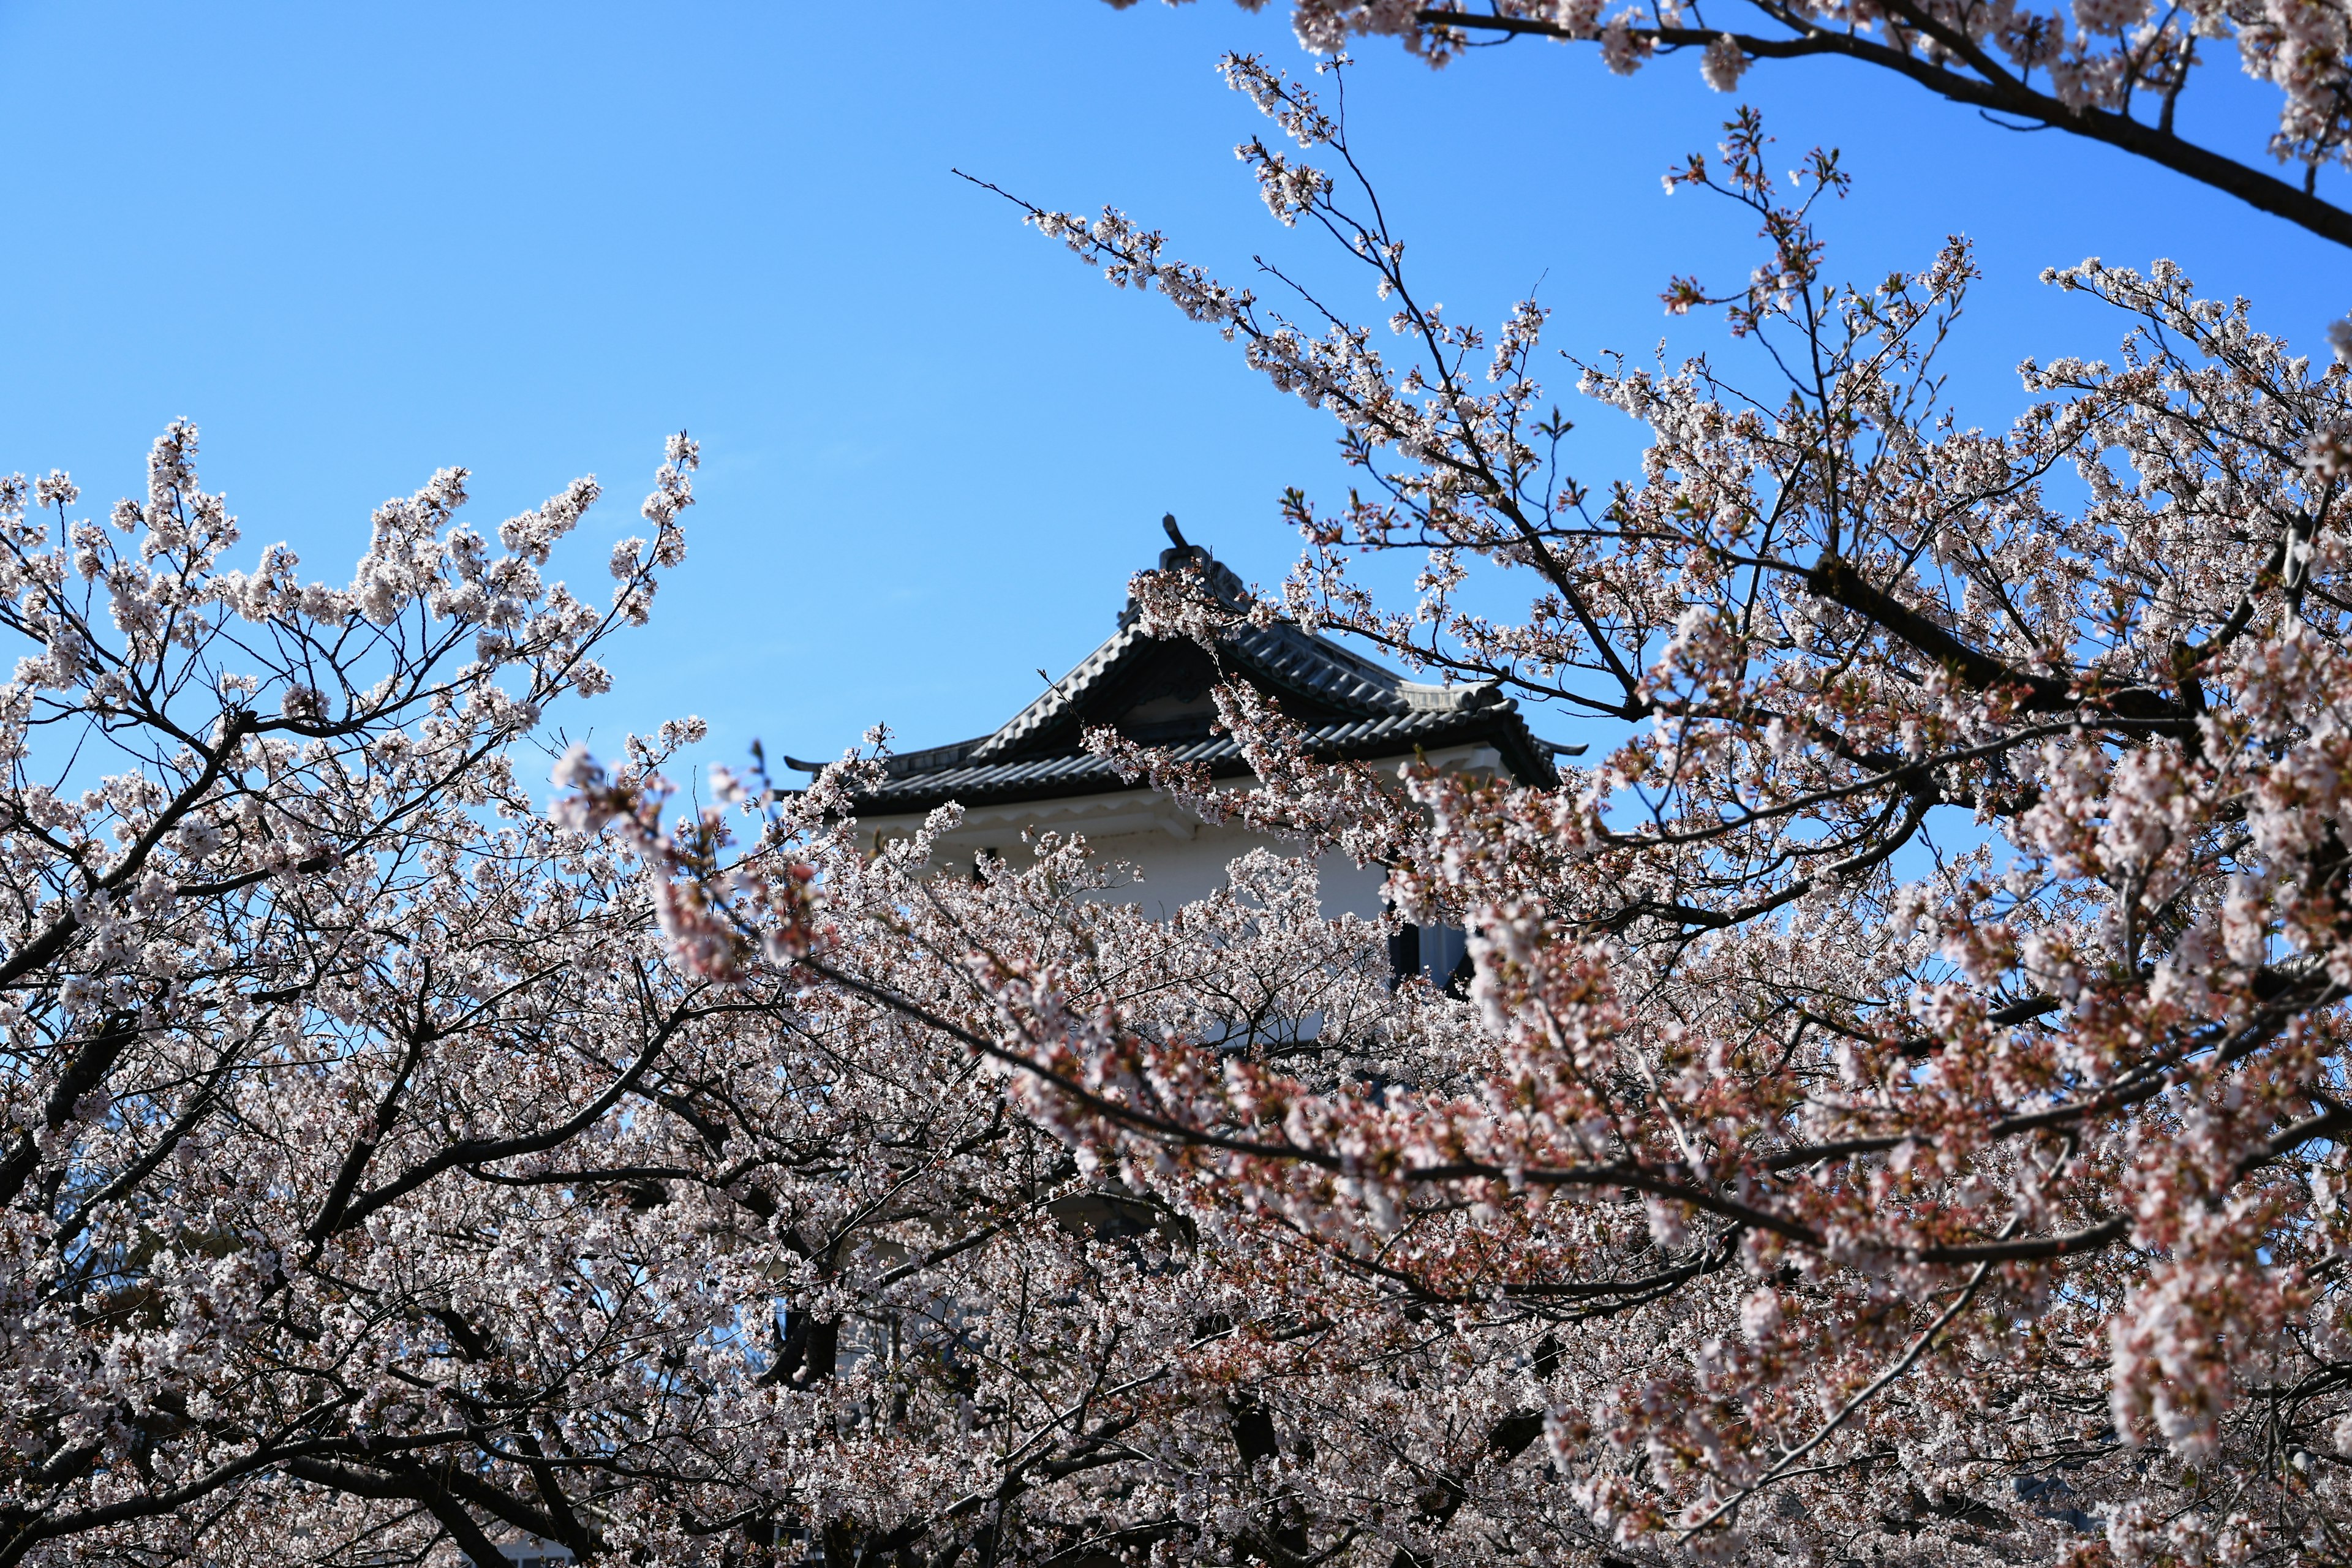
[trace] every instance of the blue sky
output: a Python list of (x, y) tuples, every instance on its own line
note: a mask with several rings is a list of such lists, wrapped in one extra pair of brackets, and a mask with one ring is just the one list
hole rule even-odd
[[(1254, 254), (1297, 258), (1230, 153), (1257, 121), (1213, 71), (1227, 47), (1303, 67), (1278, 3), (1255, 17), (1222, 2), (1114, 12), (1097, 0), (892, 5), (131, 5), (0, 4), (0, 56), (13, 68), (0, 189), (16, 226), (0, 300), (0, 469), (71, 468), (94, 510), (139, 487), (146, 446), (174, 416), (203, 426), (207, 485), (226, 490), (252, 550), (283, 538), (322, 576), (345, 579), (374, 504), (454, 462), (474, 469), (479, 526), (593, 471), (609, 488), (569, 574), (602, 593), (604, 542), (628, 532), (667, 430), (690, 428), (706, 451), (688, 563), (614, 660), (620, 689), (583, 711), (607, 752), (621, 730), (693, 711), (712, 723), (712, 750), (831, 754), (877, 719), (916, 746), (990, 728), (1108, 634), (1127, 574), (1152, 559), (1163, 510), (1248, 575), (1271, 582), (1295, 552), (1275, 512), (1285, 485), (1339, 493), (1328, 422), (1247, 375), (1232, 349), (1161, 303), (1117, 293), (949, 172), (959, 165), (1051, 206), (1117, 205), (1170, 233), (1175, 252), (1244, 279)], [(1705, 90), (1689, 58), (1612, 79), (1588, 49), (1519, 44), (1433, 72), (1375, 43), (1350, 80), (1351, 121), (1429, 298), (1489, 321), (1540, 279), (1555, 345), (1580, 353), (1719, 347), (1715, 321), (1667, 322), (1655, 296), (1669, 272), (1736, 279), (1753, 245), (1727, 206), (1660, 194), (1660, 171), (1713, 139), (1733, 100)], [(1752, 72), (1746, 86), (1790, 154), (1814, 141), (1843, 146), (1858, 190), (1832, 220), (1833, 268), (1864, 277), (1924, 262), (1947, 231), (1973, 237), (1987, 273), (1963, 331), (1953, 388), (1971, 419), (1998, 424), (2016, 409), (2019, 358), (2112, 348), (2118, 324), (2034, 281), (2048, 264), (2174, 256), (2211, 292), (2253, 297), (2261, 321), (2309, 345), (2352, 303), (2345, 252), (2133, 161), (2052, 133), (2016, 134), (1857, 69), (1822, 62)], [(1605, 482), (1637, 451), (1630, 426), (1572, 398), (1578, 473)], [(2188, 107), (2259, 145), (2259, 97), (2220, 78)]]

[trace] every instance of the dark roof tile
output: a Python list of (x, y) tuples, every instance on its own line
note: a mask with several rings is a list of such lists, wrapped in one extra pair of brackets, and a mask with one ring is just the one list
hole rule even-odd
[[(1368, 759), (1478, 742), (1496, 745), (1511, 774), (1528, 783), (1551, 783), (1555, 777), (1545, 748), (1531, 738), (1516, 705), (1489, 684), (1449, 686), (1411, 681), (1353, 651), (1289, 625), (1237, 627), (1224, 644), (1227, 667), (1255, 683), (1339, 714), (1307, 728), (1307, 745), (1318, 755)], [(924, 810), (950, 800), (978, 804), (1096, 793), (1127, 787), (1108, 763), (1083, 751), (1070, 723), (1108, 683), (1141, 660), (1163, 656), (1167, 646), (1141, 634), (1131, 601), (1113, 636), (993, 733), (886, 759), (887, 782), (857, 801), (861, 814), (889, 815)], [(1214, 773), (1229, 776), (1247, 772), (1237, 745), (1224, 736), (1162, 741), (1162, 749), (1181, 761), (1207, 763)], [(1160, 555), (1162, 570), (1189, 562), (1200, 564), (1218, 596), (1239, 605), (1244, 590), (1231, 571), (1195, 550), (1171, 550)]]

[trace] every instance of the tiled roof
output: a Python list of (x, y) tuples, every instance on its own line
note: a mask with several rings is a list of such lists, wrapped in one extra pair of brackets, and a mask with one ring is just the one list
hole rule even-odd
[[(1445, 686), (1412, 681), (1342, 647), (1286, 625), (1235, 630), (1218, 650), (1223, 668), (1273, 693), (1303, 729), (1313, 753), (1329, 758), (1374, 759), (1471, 743), (1492, 744), (1513, 775), (1531, 784), (1553, 782), (1548, 749), (1531, 737), (1515, 703), (1488, 684)], [(887, 782), (857, 801), (862, 815), (912, 813), (951, 800), (975, 805), (1103, 793), (1129, 787), (1107, 763), (1082, 749), (1085, 726), (1120, 721), (1122, 697), (1186, 659), (1191, 644), (1145, 637), (1130, 603), (1115, 634), (997, 731), (973, 739), (888, 758)], [(1232, 739), (1212, 733), (1202, 714), (1130, 731), (1181, 761), (1206, 763), (1214, 774), (1237, 775), (1248, 770)], [(1243, 591), (1231, 571), (1188, 546), (1162, 552), (1161, 568), (1197, 563), (1218, 596), (1237, 603)]]
[[(965, 744), (890, 760), (896, 764), (960, 752), (957, 759), (900, 773), (858, 800), (861, 813), (891, 815), (926, 810), (950, 800), (971, 805), (1102, 793), (1130, 787), (1107, 761), (1089, 752), (1068, 752), (997, 762), (980, 760)], [(1310, 727), (1305, 734), (1313, 753), (1330, 759), (1402, 757), (1415, 752), (1484, 742), (1496, 744), (1515, 774), (1549, 773), (1516, 711), (1506, 706), (1456, 713), (1426, 712), (1365, 719)], [(1248, 771), (1238, 744), (1229, 737), (1218, 735), (1159, 747), (1176, 762), (1206, 763), (1213, 775), (1236, 776)]]

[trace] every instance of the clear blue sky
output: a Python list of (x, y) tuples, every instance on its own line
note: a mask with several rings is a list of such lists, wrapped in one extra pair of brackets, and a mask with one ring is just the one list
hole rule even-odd
[[(629, 531), (666, 430), (690, 428), (707, 453), (688, 564), (614, 661), (621, 689), (583, 711), (602, 739), (688, 710), (711, 721), (714, 750), (829, 754), (882, 718), (911, 746), (961, 737), (998, 722), (1107, 634), (1128, 573), (1152, 559), (1163, 510), (1248, 575), (1271, 582), (1295, 551), (1274, 510), (1285, 484), (1339, 493), (1327, 421), (1248, 377), (1232, 350), (1160, 303), (1117, 293), (948, 172), (960, 165), (1054, 206), (1119, 205), (1170, 232), (1177, 252), (1241, 278), (1254, 252), (1292, 255), (1230, 151), (1257, 122), (1212, 70), (1229, 47), (1303, 66), (1278, 3), (1255, 17), (1220, 2), (1114, 12), (1097, 0), (890, 5), (16, 4), (0, 5), (10, 91), (0, 191), (16, 228), (0, 299), (0, 468), (74, 470), (93, 510), (138, 488), (146, 445), (176, 415), (202, 425), (207, 483), (226, 489), (251, 549), (284, 538), (323, 576), (346, 578), (374, 504), (454, 462), (476, 471), (478, 523), (490, 523), (589, 471), (610, 489), (569, 574), (603, 594), (603, 543)], [(1349, 88), (1354, 127), (1405, 233), (1425, 296), (1488, 321), (1537, 279), (1557, 311), (1549, 342), (1577, 353), (1717, 345), (1714, 321), (1666, 322), (1654, 298), (1670, 271), (1734, 279), (1752, 250), (1727, 207), (1660, 194), (1661, 169), (1713, 137), (1732, 100), (1704, 90), (1688, 58), (1614, 79), (1587, 49), (1517, 45), (1434, 73), (1375, 43)], [(1835, 266), (1863, 277), (1924, 262), (1949, 229), (1976, 237), (1989, 276), (1973, 304), (1955, 384), (1970, 416), (1996, 424), (2015, 411), (2020, 357), (2112, 348), (2118, 324), (2034, 282), (2044, 265), (2175, 256), (2212, 292), (2252, 296), (2263, 321), (2308, 345), (2352, 302), (2347, 253), (2098, 147), (2004, 131), (1857, 69), (1823, 63), (1755, 71), (1748, 84), (1789, 152), (1818, 140), (1845, 146), (1859, 190), (1834, 222)], [(1634, 452), (1623, 422), (1591, 408), (1576, 440), (1581, 476), (1605, 482)], [(2224, 84), (2194, 108), (2244, 116), (2253, 95)]]

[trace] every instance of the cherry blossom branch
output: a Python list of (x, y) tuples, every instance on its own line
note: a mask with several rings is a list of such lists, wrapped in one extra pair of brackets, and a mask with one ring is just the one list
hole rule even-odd
[(1911, 1342), (1901, 1355), (1867, 1385), (1850, 1398), (1808, 1439), (1781, 1457), (1763, 1476), (1720, 1503), (1682, 1531), (1678, 1540), (1687, 1542), (1737, 1509), (1744, 1501), (1778, 1479), (1812, 1453), (1865, 1404), (1906, 1373), (1918, 1363), (1938, 1335), (1971, 1304), (1993, 1266), (1989, 1258), (1979, 1265), (1959, 1290), (1953, 1302)]
[[(2116, 148), (2224, 193), (2335, 243), (2352, 246), (2352, 213), (2293, 184), (2175, 134), (2168, 122), (2152, 126), (2129, 115), (2090, 104), (2072, 104), (2026, 85), (1992, 62), (1969, 40), (1916, 6), (1895, 0), (1888, 11), (1967, 59), (1984, 75), (1970, 76), (1856, 32), (1825, 27), (1767, 5), (1759, 7), (1795, 31), (1796, 37), (1778, 37), (1689, 26), (1632, 24), (1625, 33), (1644, 44), (1704, 49), (1727, 37), (1748, 59), (1840, 56), (1898, 74), (1956, 103), (2016, 116)], [(1421, 26), (1569, 40), (1591, 36), (1539, 17), (1482, 14), (1446, 7), (1423, 7), (1415, 14)]]

